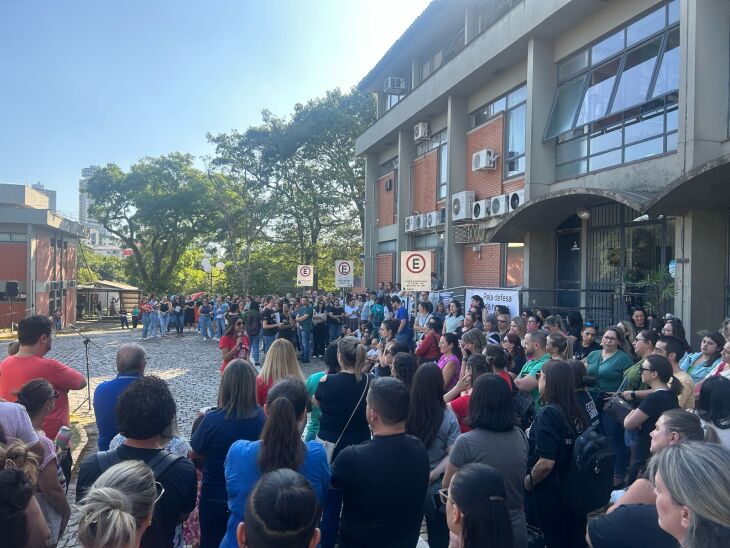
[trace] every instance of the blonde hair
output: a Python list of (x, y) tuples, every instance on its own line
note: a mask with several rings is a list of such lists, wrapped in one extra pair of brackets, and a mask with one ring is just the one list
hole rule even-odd
[(218, 406), (226, 412), (226, 418), (244, 419), (254, 417), (258, 411), (258, 405), (256, 399), (256, 371), (254, 367), (249, 361), (238, 358), (228, 363), (224, 372), (218, 395)]
[(297, 360), (296, 351), (292, 343), (286, 339), (275, 339), (266, 353), (262, 368), (258, 376), (268, 384), (284, 378), (287, 376), (293, 376), (304, 381), (304, 376), (300, 368)]
[(337, 350), (341, 366), (354, 369), (356, 381), (359, 382), (363, 373), (367, 366), (367, 348), (359, 343), (355, 337), (347, 336), (340, 339), (337, 344)]
[(516, 317), (511, 318), (511, 322), (514, 322), (517, 326), (519, 332), (517, 335), (522, 339), (524, 338), (527, 332), (525, 323), (523, 319), (519, 316), (514, 316)]
[(30, 446), (17, 439), (11, 441), (6, 445), (0, 444), (0, 470), (18, 469), (24, 472), (30, 482), (35, 486), (38, 475), (38, 461), (35, 455), (28, 450)]
[(78, 539), (85, 548), (131, 548), (135, 543), (137, 531), (145, 520), (152, 516), (157, 494), (155, 479), (152, 470), (142, 461), (131, 460), (124, 461), (109, 468), (93, 483), (82, 502), (78, 533)]

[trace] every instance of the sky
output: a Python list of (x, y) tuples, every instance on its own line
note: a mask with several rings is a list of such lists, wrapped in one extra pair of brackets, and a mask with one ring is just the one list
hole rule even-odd
[(58, 192), (58, 210), (72, 218), (78, 218), (78, 182), (82, 167), (115, 163), (125, 170), (140, 158), (182, 151), (199, 157), (213, 153), (205, 135), (258, 125), (262, 108), (281, 116), (289, 114), (296, 103), (323, 95), (327, 90), (339, 87), (346, 90), (360, 81), (427, 5), (430, 0), (132, 0), (111, 2), (106, 0), (0, 0), (0, 183), (40, 183)]

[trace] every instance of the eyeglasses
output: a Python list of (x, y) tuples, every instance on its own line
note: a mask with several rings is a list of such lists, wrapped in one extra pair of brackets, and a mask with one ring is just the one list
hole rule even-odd
[(160, 482), (156, 481), (155, 484), (156, 484), (157, 496), (154, 502), (155, 504), (158, 502), (165, 492), (165, 488), (164, 487)]
[(506, 320), (498, 320), (497, 322), (501, 324), (502, 323), (508, 323), (508, 321)]
[(603, 340), (610, 341), (616, 341), (619, 339), (615, 337), (612, 337), (604, 335), (602, 338)]
[(643, 372), (652, 372), (654, 371), (650, 368), (647, 368), (642, 366), (641, 368), (640, 366), (640, 371)]
[(238, 326), (242, 326), (243, 324), (243, 323), (241, 320), (240, 322), (236, 322), (235, 325)]

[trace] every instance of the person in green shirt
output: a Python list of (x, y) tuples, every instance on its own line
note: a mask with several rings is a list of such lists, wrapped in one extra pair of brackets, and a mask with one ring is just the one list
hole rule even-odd
[(546, 335), (541, 331), (529, 331), (523, 339), (523, 344), (526, 354), (529, 359), (522, 368), (514, 383), (521, 392), (532, 395), (535, 405), (536, 412), (540, 406), (540, 396), (538, 388), (538, 373), (541, 371), (543, 364), (550, 360), (550, 356), (546, 351)]
[(625, 472), (629, 462), (630, 452), (624, 441), (624, 427), (608, 415), (602, 413), (603, 403), (602, 396), (606, 393), (612, 393), (618, 390), (623, 380), (624, 372), (634, 365), (631, 357), (622, 350), (624, 339), (623, 331), (618, 326), (608, 326), (605, 331), (601, 340), (602, 350), (597, 350), (589, 354), (586, 359), (587, 375), (598, 380), (598, 385), (591, 393), (600, 412), (600, 420), (616, 454), (614, 469), (614, 485), (618, 488), (624, 484)]
[(634, 341), (634, 348), (636, 353), (640, 360), (624, 372), (624, 381), (623, 391), (636, 391), (650, 388), (642, 382), (640, 369), (644, 359), (653, 353), (656, 344), (658, 340), (658, 336), (656, 332), (652, 330), (641, 330)]

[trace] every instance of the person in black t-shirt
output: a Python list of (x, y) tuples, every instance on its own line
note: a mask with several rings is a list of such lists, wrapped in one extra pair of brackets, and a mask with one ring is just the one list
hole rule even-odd
[[(161, 436), (173, 421), (176, 409), (175, 402), (165, 381), (153, 376), (144, 376), (127, 387), (119, 396), (116, 407), (117, 424), (121, 434), (127, 438), (120, 447), (107, 453), (110, 461), (114, 460), (112, 453), (116, 454), (117, 460), (140, 460), (148, 463), (161, 452), (160, 445)], [(186, 519), (196, 505), (197, 485), (194, 464), (186, 458), (179, 458), (155, 479), (162, 485), (164, 492), (155, 506), (152, 523), (142, 537), (141, 546), (145, 548), (172, 548), (176, 525)], [(76, 503), (82, 502), (87, 490), (102, 473), (101, 459), (92, 453), (80, 466), (77, 482)]]
[(640, 369), (642, 382), (649, 385), (652, 391), (647, 397), (642, 400), (638, 408), (630, 412), (624, 420), (624, 429), (629, 430), (638, 430), (637, 442), (629, 470), (628, 484), (632, 483), (637, 477), (649, 458), (651, 441), (650, 434), (661, 414), (665, 411), (679, 407), (677, 396), (681, 393), (683, 386), (680, 381), (673, 376), (673, 369), (671, 364), (665, 357), (654, 354), (645, 359)]
[(596, 335), (597, 334), (595, 325), (590, 322), (586, 322), (581, 333), (581, 340), (574, 345), (574, 359), (583, 361), (591, 352), (601, 349), (601, 345), (595, 341)]
[(369, 547), (392, 548), (412, 548), (417, 545), (423, 513), (423, 506), (429, 482), (429, 460), (425, 445), (417, 438), (404, 433), (409, 405), (409, 391), (401, 381), (391, 377), (375, 380), (367, 395), (367, 419), (373, 433), (373, 440), (345, 448), (334, 461), (331, 482), (333, 487), (343, 490), (343, 509), (340, 528), (340, 547), (345, 548)]
[(277, 319), (274, 309), (275, 303), (272, 296), (266, 296), (265, 305), (261, 316), (262, 322), (263, 344), (264, 353), (266, 353), (273, 342), (279, 330), (281, 323)]
[(345, 315), (344, 309), (340, 305), (340, 299), (335, 298), (332, 304), (326, 307), (327, 317), (327, 323), (329, 331), (329, 340), (330, 342), (338, 338), (342, 335), (342, 326)]

